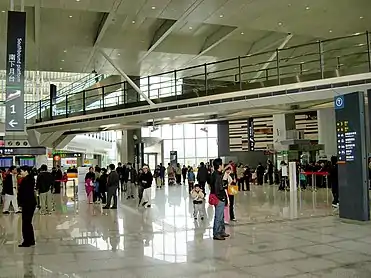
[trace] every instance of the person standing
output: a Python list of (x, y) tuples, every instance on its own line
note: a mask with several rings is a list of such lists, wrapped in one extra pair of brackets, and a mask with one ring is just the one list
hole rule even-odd
[(263, 185), (264, 179), (265, 168), (264, 167), (261, 162), (260, 164), (260, 161), (256, 169), (257, 179), (258, 186), (259, 185)]
[(21, 213), (18, 206), (18, 178), (17, 180), (18, 172), (16, 166), (12, 166), (9, 168), (9, 172), (6, 177), (4, 181), (3, 189), (2, 196), (3, 194), (5, 200), (4, 201), (3, 214), (9, 214), (9, 208), (11, 203), (13, 207), (16, 214), (17, 213)]
[(37, 177), (36, 186), (36, 190), (38, 191), (40, 200), (40, 208), (41, 206), (40, 214), (44, 215), (45, 214), (51, 214), (52, 210), (52, 193), (51, 191), (54, 183), (54, 179), (51, 173), (47, 172), (47, 165), (43, 164), (40, 168), (40, 172)]
[(176, 181), (177, 185), (180, 185), (181, 183), (182, 170), (180, 165), (178, 162), (175, 170), (176, 174)]
[(183, 165), (182, 170), (183, 183), (185, 186), (186, 182), (186, 181), (188, 169), (185, 165)]
[(153, 179), (152, 173), (149, 170), (148, 166), (144, 164), (143, 168), (143, 172), (140, 177), (139, 180), (143, 188), (143, 196), (142, 200), (143, 200), (142, 206), (146, 207), (147, 208), (151, 207), (151, 190)]
[(101, 174), (99, 178), (99, 190), (100, 198), (102, 202), (102, 204), (106, 204), (107, 200), (106, 194), (107, 190), (107, 181), (108, 177), (107, 173), (107, 169), (103, 168), (102, 170), (101, 168)]
[(271, 160), (268, 160), (267, 165), (267, 173), (270, 186), (271, 185), (275, 184), (274, 183), (273, 177), (274, 171), (274, 166)]
[(221, 159), (218, 158), (213, 161), (214, 171), (211, 177), (210, 184), (210, 194), (214, 194), (217, 198), (218, 202), (215, 206), (215, 210), (213, 230), (213, 240), (225, 240), (225, 238), (230, 236), (225, 231), (224, 214), (224, 210), (226, 199), (227, 201), (226, 189), (223, 185), (222, 174), (223, 176), (223, 164)]
[(90, 167), (88, 172), (85, 177), (85, 188), (87, 196), (88, 202), (90, 204), (94, 203), (93, 202), (93, 198), (94, 184), (93, 184), (95, 180), (95, 176), (94, 169), (93, 167)]
[(165, 174), (166, 168), (162, 165), (164, 164), (160, 163), (160, 171), (161, 185), (164, 186), (165, 184)]
[(117, 174), (119, 175), (120, 187), (122, 192), (126, 192), (127, 191), (125, 179), (125, 172), (121, 162), (119, 162), (117, 167), (116, 170)]
[(136, 179), (137, 174), (135, 168), (131, 166), (133, 165), (130, 163), (128, 163), (126, 167), (124, 177), (125, 175), (125, 180), (127, 191), (127, 199), (131, 199), (130, 198), (134, 199), (135, 184), (137, 177)]
[(237, 168), (236, 171), (236, 177), (238, 185), (238, 190), (241, 191), (245, 191), (245, 187), (244, 170), (245, 170), (243, 165), (240, 163)]
[(250, 191), (250, 184), (251, 174), (250, 169), (248, 165), (247, 164), (244, 168), (243, 178), (246, 185), (246, 190), (249, 191)]
[(332, 205), (334, 208), (338, 208), (339, 206), (339, 193), (338, 174), (338, 170), (337, 157), (332, 155), (331, 160), (330, 176), (332, 192), (333, 196), (333, 200)]
[[(117, 209), (117, 191), (119, 187), (120, 179), (119, 180), (119, 175), (115, 169), (115, 165), (113, 164), (109, 164), (110, 172), (107, 179), (107, 188), (108, 192), (107, 203), (105, 207), (102, 208), (104, 209)], [(111, 202), (112, 196), (114, 203), (112, 207), (111, 206)]]
[(35, 181), (34, 177), (29, 174), (30, 170), (28, 166), (21, 166), (21, 172), (22, 180), (19, 189), (19, 198), (20, 204), (22, 208), (22, 230), (23, 242), (18, 247), (30, 247), (35, 245), (35, 239), (33, 226), (32, 221), (37, 202), (35, 196)]
[(198, 183), (204, 194), (206, 193), (205, 190), (206, 183), (208, 179), (208, 170), (205, 166), (204, 162), (202, 162), (201, 161), (200, 166), (198, 169), (197, 175), (197, 179)]

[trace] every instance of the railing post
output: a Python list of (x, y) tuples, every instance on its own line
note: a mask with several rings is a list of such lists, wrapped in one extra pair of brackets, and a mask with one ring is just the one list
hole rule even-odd
[(53, 118), (53, 99), (51, 98), (49, 98), (49, 115), (51, 121)]
[(318, 42), (319, 56), (320, 66), (321, 78), (324, 79), (324, 65), (323, 48), (322, 41), (319, 40)]
[(371, 56), (370, 51), (370, 36), (368, 31), (366, 31), (366, 36), (367, 48), (368, 64), (369, 70), (371, 73), (371, 58), (370, 54)]
[(39, 100), (39, 114), (38, 112), (39, 116), (39, 120), (41, 121), (42, 117), (42, 102), (43, 101)]
[(280, 50), (276, 49), (276, 67), (277, 75), (278, 85), (281, 85), (280, 75), (279, 60), (279, 51)]
[(105, 109), (105, 90), (103, 86), (102, 88), (102, 106), (103, 112)]
[(65, 98), (65, 113), (67, 119), (68, 117), (68, 113), (69, 115), (68, 110), (68, 95), (66, 95)]
[(86, 113), (86, 101), (85, 96), (86, 98), (86, 94), (85, 89), (82, 93), (82, 98), (83, 112), (84, 116)]
[[(147, 97), (150, 98), (150, 76), (148, 76), (148, 82), (147, 80), (148, 84), (148, 88)], [(137, 94), (138, 96), (140, 95), (138, 94)], [(140, 102), (140, 99), (139, 100)]]
[(207, 65), (205, 62), (204, 68), (204, 72), (205, 82), (204, 87), (205, 85), (205, 95), (208, 95), (208, 87), (207, 72)]
[(177, 96), (177, 72), (178, 71), (174, 70), (174, 80), (175, 92), (175, 96)]
[(242, 75), (241, 62), (241, 58), (239, 55), (238, 60), (238, 67), (239, 83), (239, 88), (241, 92), (242, 90)]

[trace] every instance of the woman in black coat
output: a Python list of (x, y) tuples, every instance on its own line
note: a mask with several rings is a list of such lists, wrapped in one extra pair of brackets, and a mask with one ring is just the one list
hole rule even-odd
[(98, 180), (99, 184), (99, 191), (100, 197), (101, 199), (103, 204), (106, 204), (107, 198), (106, 199), (107, 185), (107, 180), (108, 178), (107, 169), (103, 168), (102, 171), (102, 173)]
[(34, 177), (30, 173), (30, 168), (27, 166), (21, 166), (21, 172), (22, 180), (20, 184), (18, 194), (20, 206), (22, 207), (22, 229), (23, 243), (18, 246), (21, 247), (30, 247), (35, 245), (34, 229), (33, 228), (32, 221), (37, 202), (35, 196), (35, 181)]

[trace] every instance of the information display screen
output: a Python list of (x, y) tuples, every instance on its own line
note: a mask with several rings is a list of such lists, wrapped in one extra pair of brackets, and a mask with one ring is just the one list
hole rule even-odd
[(20, 158), (19, 161), (19, 165), (21, 166), (25, 166), (34, 167), (35, 165), (35, 158)]
[(365, 110), (364, 96), (364, 92), (357, 92), (335, 97), (334, 103), (336, 118), (336, 133), (338, 161), (338, 179), (340, 202), (339, 213), (340, 217), (355, 220), (364, 221), (369, 220), (368, 173), (367, 169), (366, 148)]
[(6, 169), (12, 166), (13, 162), (13, 158), (0, 158), (0, 168), (6, 168)]

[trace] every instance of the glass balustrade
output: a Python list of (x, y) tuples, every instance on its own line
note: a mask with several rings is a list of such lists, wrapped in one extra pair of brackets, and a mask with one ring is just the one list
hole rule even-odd
[[(186, 68), (132, 80), (140, 88), (142, 93), (155, 103), (163, 103), (176, 100), (195, 98), (228, 92), (280, 85), (347, 75), (369, 72), (371, 71), (370, 51), (370, 41), (369, 32), (353, 34), (349, 36), (314, 42), (307, 44), (299, 45), (272, 51), (268, 51)], [(49, 100), (42, 100), (36, 105), (37, 117), (38, 121), (84, 114), (94, 110), (98, 111), (147, 105), (143, 95), (139, 94), (127, 81), (120, 83), (58, 96), (52, 105)]]

